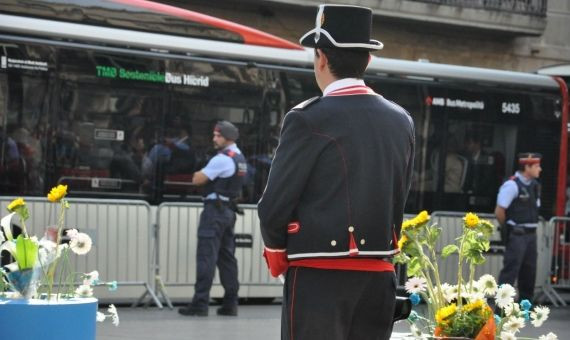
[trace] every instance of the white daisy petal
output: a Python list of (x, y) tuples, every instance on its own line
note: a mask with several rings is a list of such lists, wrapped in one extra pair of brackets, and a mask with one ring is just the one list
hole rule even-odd
[(558, 340), (558, 339), (557, 335), (551, 332), (546, 335), (543, 335), (539, 337), (539, 340)]
[(96, 318), (97, 322), (102, 322), (104, 321), (106, 317), (104, 313), (98, 312), (97, 313)]
[(419, 293), (425, 291), (426, 291), (426, 286), (427, 282), (425, 278), (416, 277), (412, 277), (406, 282), (405, 287), (406, 291), (411, 294), (412, 293)]
[(502, 333), (501, 331), (500, 338), (502, 340), (516, 340), (516, 336), (512, 333), (503, 331)]

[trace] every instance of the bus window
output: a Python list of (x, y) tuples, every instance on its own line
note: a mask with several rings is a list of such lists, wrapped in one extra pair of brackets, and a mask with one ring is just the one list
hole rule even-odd
[(445, 169), (437, 175), (442, 179), (441, 189), (442, 193), (441, 205), (452, 210), (466, 210), (482, 212), (492, 212), (494, 207), (498, 189), (505, 179), (512, 174), (517, 140), (517, 126), (479, 123), (466, 121), (450, 120), (447, 126), (447, 135), (445, 147), (445, 159), (436, 161), (438, 169)]
[(153, 129), (159, 127), (162, 99), (141, 91), (131, 92), (116, 88), (103, 88), (89, 84), (75, 83), (65, 83), (61, 90), (62, 101), (56, 114), (58, 122), (55, 135), (55, 177), (58, 183), (70, 184), (70, 193), (77, 194), (144, 196), (150, 194), (154, 177), (154, 171), (148, 151), (149, 144), (157, 138), (158, 131)]
[(42, 194), (44, 190), (44, 147), (46, 120), (42, 113), (47, 105), (47, 78), (26, 75), (22, 73), (0, 74), (0, 192), (24, 195), (33, 195)]

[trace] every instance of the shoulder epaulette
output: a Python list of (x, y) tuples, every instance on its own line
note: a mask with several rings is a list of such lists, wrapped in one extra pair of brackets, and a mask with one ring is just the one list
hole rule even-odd
[(293, 108), (293, 110), (298, 110), (300, 111), (305, 109), (312, 104), (317, 102), (320, 98), (320, 96), (316, 96), (302, 102)]

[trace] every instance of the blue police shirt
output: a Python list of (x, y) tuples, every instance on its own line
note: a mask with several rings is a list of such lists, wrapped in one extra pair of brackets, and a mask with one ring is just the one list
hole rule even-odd
[[(232, 151), (236, 153), (241, 154), (241, 152), (235, 143), (233, 143), (225, 148), (210, 160), (207, 164), (201, 171), (212, 181), (219, 177), (222, 178), (227, 178), (233, 176), (235, 172), (235, 164), (232, 158), (224, 154), (223, 151)], [(206, 200), (213, 199), (217, 199), (216, 194), (212, 193), (205, 197)], [(224, 197), (218, 197), (223, 200), (224, 200)]]
[[(505, 182), (500, 188), (497, 198), (497, 205), (507, 210), (513, 201), (519, 195), (518, 187), (514, 180), (510, 179)], [(519, 178), (524, 185), (528, 185), (533, 181), (528, 179), (524, 176), (518, 171), (514, 175)], [(512, 225), (517, 224), (513, 221), (509, 220), (505, 222)], [(537, 199), (537, 207), (540, 207), (540, 199)]]

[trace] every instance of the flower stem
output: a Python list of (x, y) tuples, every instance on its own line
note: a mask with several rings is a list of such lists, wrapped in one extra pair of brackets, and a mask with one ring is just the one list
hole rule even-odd
[(22, 233), (23, 233), (25, 238), (28, 238), (29, 237), (27, 231), (26, 225), (25, 224), (25, 220), (21, 217), (20, 216), (20, 221), (22, 225)]
[(60, 202), (60, 215), (58, 219), (57, 225), (56, 246), (56, 257), (53, 263), (50, 267), (49, 273), (48, 299), (48, 301), (51, 297), (53, 287), (55, 271), (56, 270), (59, 259), (57, 255), (57, 250), (61, 241), (65, 215), (65, 201), (63, 198)]
[(461, 240), (458, 257), (458, 281), (457, 286), (458, 290), (457, 297), (457, 305), (458, 309), (460, 309), (462, 305), (461, 292), (462, 280), (463, 282), (462, 273), (463, 251), (466, 236), (464, 232)]
[(474, 262), (470, 262), (470, 277), (469, 281), (470, 283), (469, 288), (469, 292), (472, 293), (473, 291), (473, 284), (475, 272), (475, 265), (472, 263)]

